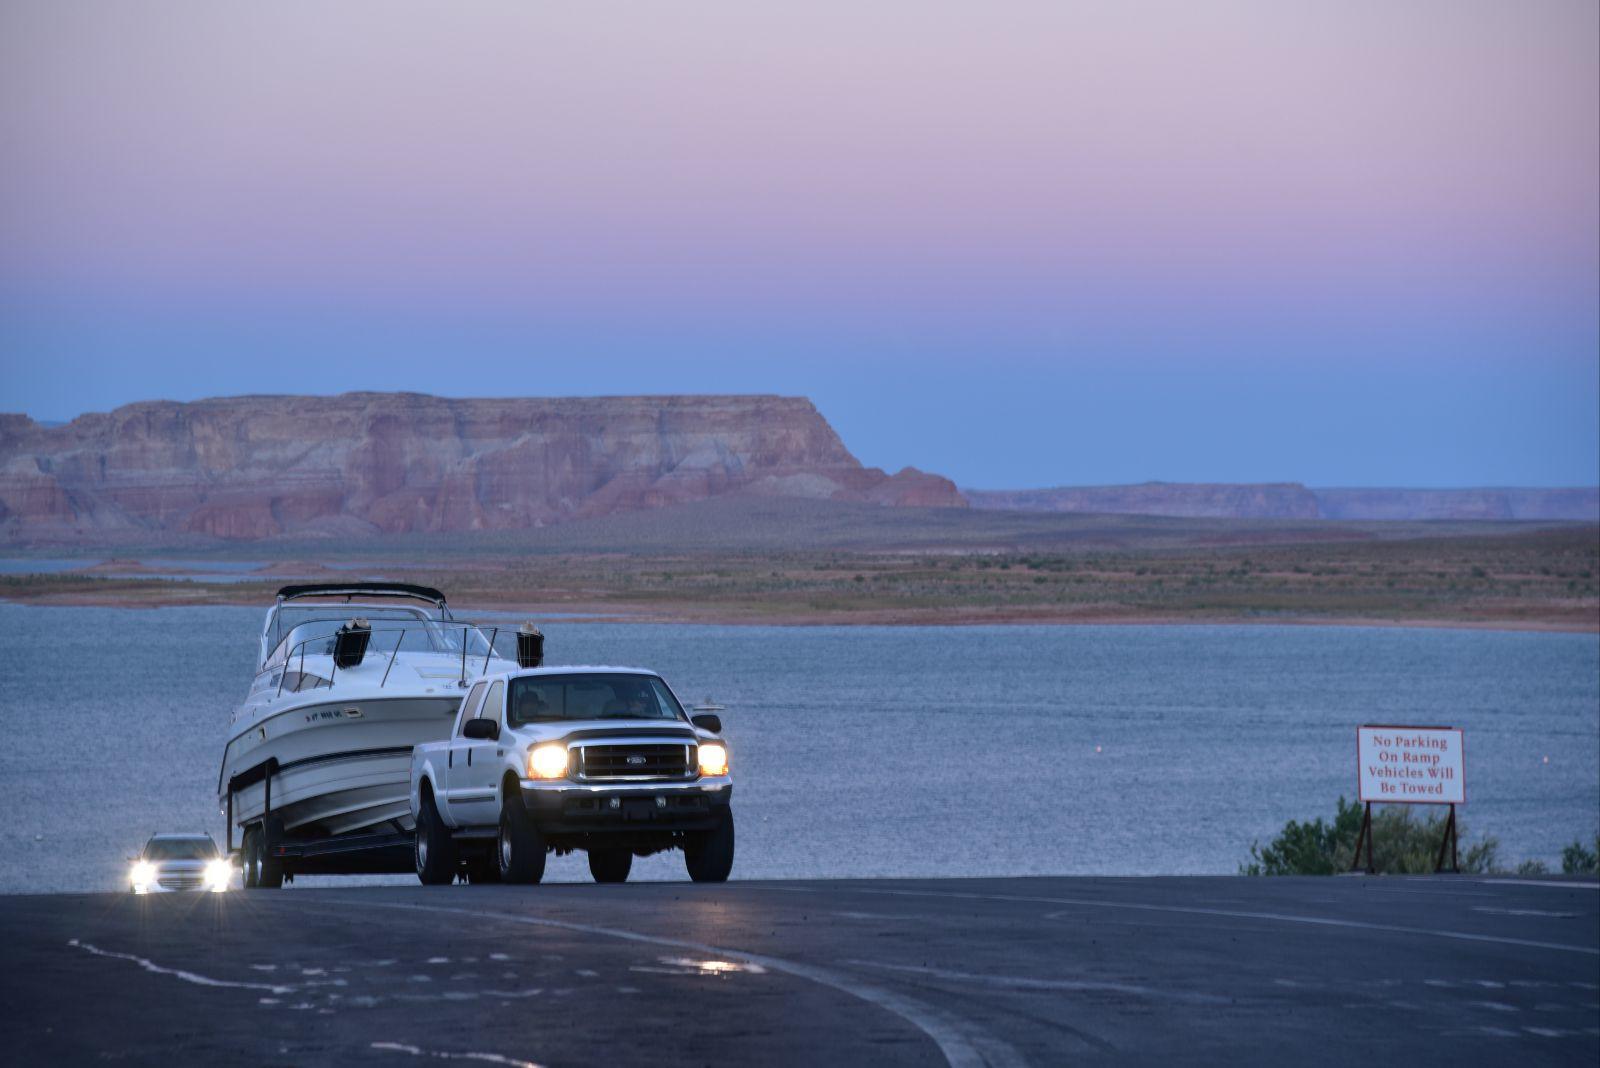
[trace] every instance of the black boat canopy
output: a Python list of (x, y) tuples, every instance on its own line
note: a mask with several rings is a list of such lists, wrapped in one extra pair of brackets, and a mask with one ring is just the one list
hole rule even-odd
[(383, 582), (348, 582), (336, 583), (293, 585), (282, 587), (276, 595), (279, 601), (305, 597), (328, 596), (368, 596), (413, 598), (431, 602), (441, 607), (445, 606), (446, 599), (443, 593), (431, 587), (403, 583)]

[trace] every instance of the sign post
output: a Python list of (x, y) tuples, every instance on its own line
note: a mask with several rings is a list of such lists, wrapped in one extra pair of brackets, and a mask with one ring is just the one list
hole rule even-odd
[(1451, 859), (1451, 871), (1459, 873), (1456, 805), (1465, 803), (1463, 732), (1458, 728), (1390, 725), (1365, 725), (1358, 727), (1357, 746), (1359, 797), (1366, 807), (1350, 870), (1358, 870), (1363, 842), (1367, 851), (1366, 871), (1373, 873), (1373, 843), (1372, 804), (1446, 804), (1450, 809), (1435, 868), (1442, 872), (1447, 848)]

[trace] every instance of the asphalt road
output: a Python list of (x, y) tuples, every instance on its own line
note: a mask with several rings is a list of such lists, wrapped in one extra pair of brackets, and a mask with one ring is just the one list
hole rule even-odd
[(1006, 879), (673, 884), (296, 889), (205, 894), (0, 897), (0, 1040), (6, 1063), (402, 1065), (442, 1059), (505, 1065), (990, 1065), (1110, 1063), (1600, 1063), (1600, 893), (1593, 884), (1359, 877), (1314, 879)]

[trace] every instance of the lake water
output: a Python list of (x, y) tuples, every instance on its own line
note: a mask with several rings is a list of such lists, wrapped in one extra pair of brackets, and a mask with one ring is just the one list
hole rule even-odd
[[(1459, 725), (1466, 730), (1469, 836), (1497, 835), (1506, 861), (1540, 858), (1558, 869), (1561, 846), (1594, 835), (1600, 816), (1600, 638), (1590, 635), (1345, 627), (733, 627), (555, 622), (545, 626), (551, 662), (634, 664), (658, 668), (687, 702), (717, 698), (732, 745), (739, 842), (734, 877), (1229, 873), (1287, 819), (1331, 815), (1336, 797), (1355, 795), (1354, 727), (1363, 722)], [(228, 715), (250, 678), (260, 609), (217, 607), (137, 610), (0, 605), (0, 789), (0, 893), (120, 888), (127, 856), (153, 831), (198, 828), (223, 838), (214, 790)], [(682, 878), (679, 854), (637, 862), (636, 878)], [(582, 855), (551, 859), (548, 879), (588, 879)]]

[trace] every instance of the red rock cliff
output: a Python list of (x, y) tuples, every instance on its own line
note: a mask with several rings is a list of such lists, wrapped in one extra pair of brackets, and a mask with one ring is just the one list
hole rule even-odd
[(423, 395), (364, 393), (330, 397), (248, 396), (183, 403), (147, 401), (49, 428), (20, 415), (0, 415), (0, 537), (11, 542), (177, 533), (246, 540), (287, 534), (427, 532), (512, 529), (733, 493), (839, 499), (926, 506), (966, 506), (950, 480), (908, 468), (894, 475), (860, 465), (808, 399), (771, 396), (699, 396), (542, 399), (449, 399)]

